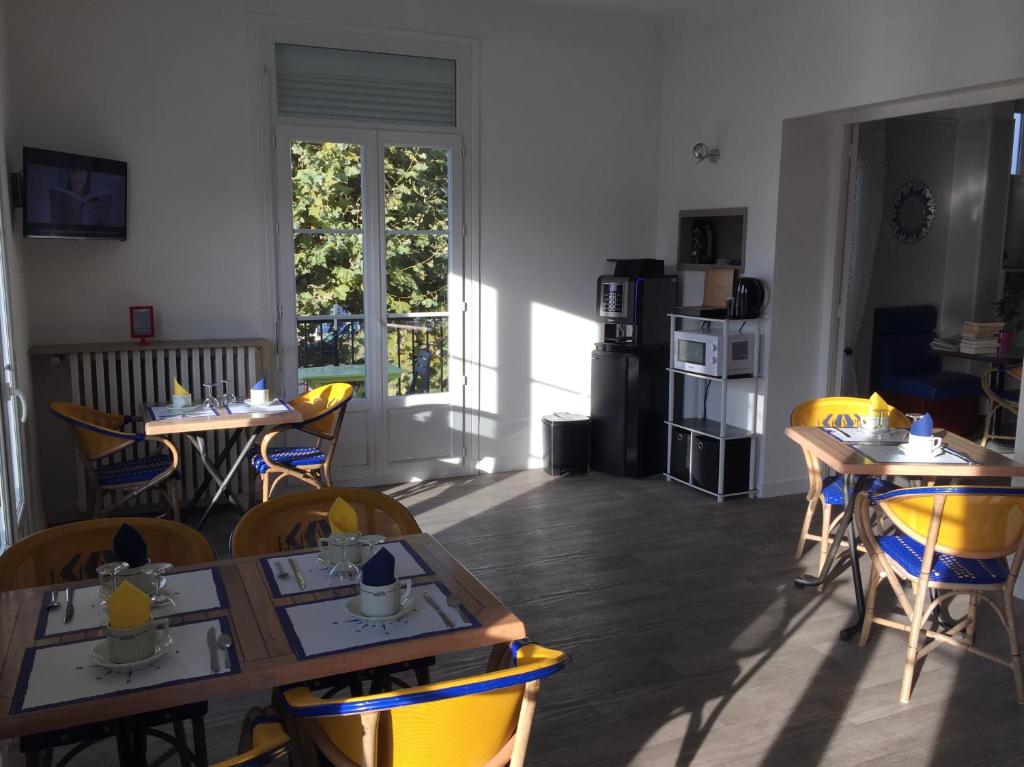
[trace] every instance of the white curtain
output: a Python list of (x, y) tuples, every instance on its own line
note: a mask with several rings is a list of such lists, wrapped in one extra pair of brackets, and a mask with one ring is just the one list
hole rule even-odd
[(845, 266), (843, 303), (846, 308), (843, 347), (841, 394), (855, 396), (864, 394), (858, 391), (857, 372), (854, 350), (862, 324), (871, 282), (872, 271), (882, 223), (885, 190), (886, 132), (884, 121), (860, 124), (859, 129), (856, 159), (845, 242), (844, 262)]

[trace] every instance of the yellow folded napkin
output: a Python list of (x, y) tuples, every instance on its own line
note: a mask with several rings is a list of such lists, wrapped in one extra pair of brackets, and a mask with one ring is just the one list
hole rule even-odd
[(145, 593), (129, 582), (124, 581), (114, 590), (107, 603), (109, 626), (115, 629), (124, 629), (139, 626), (150, 620), (150, 599)]
[(354, 508), (342, 498), (337, 498), (330, 507), (328, 515), (332, 533), (351, 532), (359, 532), (358, 514)]
[(872, 411), (880, 411), (888, 413), (891, 408), (878, 393), (872, 393), (869, 399), (869, 409)]
[(184, 387), (182, 385), (177, 378), (174, 378), (173, 383), (173, 394), (178, 395), (189, 396), (190, 392)]

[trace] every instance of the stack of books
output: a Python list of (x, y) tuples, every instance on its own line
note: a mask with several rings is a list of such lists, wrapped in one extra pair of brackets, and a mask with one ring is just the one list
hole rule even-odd
[(962, 328), (959, 349), (961, 353), (972, 354), (982, 354), (991, 355), (996, 353), (998, 348), (997, 334), (1004, 329), (1004, 322), (987, 322), (965, 321)]

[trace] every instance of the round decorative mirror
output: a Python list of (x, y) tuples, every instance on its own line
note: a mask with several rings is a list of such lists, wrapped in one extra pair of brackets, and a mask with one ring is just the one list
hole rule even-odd
[(935, 200), (929, 187), (921, 181), (910, 181), (903, 185), (896, 193), (890, 216), (890, 224), (896, 239), (905, 244), (913, 244), (922, 240), (931, 228), (936, 212)]

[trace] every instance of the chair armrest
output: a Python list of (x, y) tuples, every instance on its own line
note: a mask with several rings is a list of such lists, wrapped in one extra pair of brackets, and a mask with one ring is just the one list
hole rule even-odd
[(260, 453), (264, 461), (269, 465), (274, 465), (269, 456), (269, 451), (270, 443), (282, 433), (289, 430), (292, 427), (280, 427), (269, 431), (261, 438), (260, 445)]
[(167, 448), (170, 453), (172, 460), (170, 471), (176, 470), (180, 462), (179, 453), (175, 445), (168, 439), (164, 437), (150, 436), (145, 436), (145, 441), (160, 444)]

